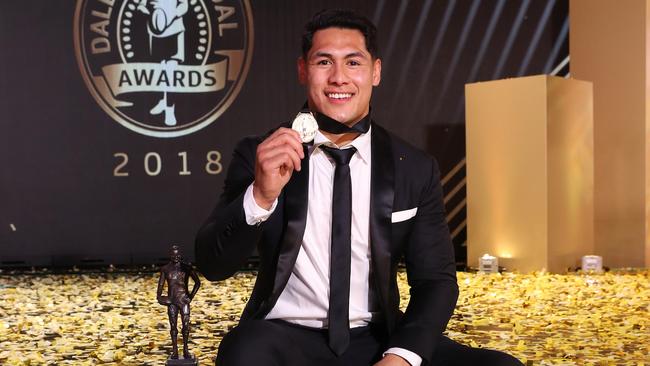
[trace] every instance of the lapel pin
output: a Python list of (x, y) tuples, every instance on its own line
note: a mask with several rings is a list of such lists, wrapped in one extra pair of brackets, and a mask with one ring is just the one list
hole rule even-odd
[(303, 143), (309, 143), (313, 140), (318, 129), (318, 124), (315, 118), (311, 112), (299, 112), (295, 118), (292, 123), (292, 129), (296, 131), (300, 134), (301, 139)]

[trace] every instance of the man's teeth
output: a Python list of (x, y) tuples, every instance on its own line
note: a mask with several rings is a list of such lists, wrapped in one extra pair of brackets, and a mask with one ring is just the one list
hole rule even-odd
[(329, 93), (328, 96), (329, 98), (338, 99), (343, 99), (350, 98), (352, 97), (352, 93)]

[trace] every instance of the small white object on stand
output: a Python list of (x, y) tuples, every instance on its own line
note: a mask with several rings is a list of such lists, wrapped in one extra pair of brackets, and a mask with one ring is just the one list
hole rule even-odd
[(498, 262), (498, 258), (490, 255), (488, 254), (484, 254), (483, 256), (479, 258), (479, 272), (484, 273), (498, 273), (499, 269)]
[(602, 256), (590, 255), (586, 255), (582, 257), (582, 272), (597, 272), (599, 273), (603, 272), (602, 260)]

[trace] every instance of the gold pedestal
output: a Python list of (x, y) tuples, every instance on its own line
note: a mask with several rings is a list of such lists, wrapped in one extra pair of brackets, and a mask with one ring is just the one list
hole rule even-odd
[(468, 265), (477, 266), (479, 257), (486, 253), (499, 257), (499, 264), (509, 269), (525, 272), (544, 269), (554, 272), (563, 272), (569, 267), (577, 267), (583, 254), (592, 254), (594, 237), (593, 214), (593, 140), (592, 85), (588, 82), (543, 75), (471, 84), (466, 85), (467, 191)]
[(570, 0), (570, 68), (572, 77), (593, 82), (594, 98), (595, 254), (603, 256), (604, 265), (611, 267), (650, 267), (650, 112), (648, 108), (650, 104), (650, 45), (647, 40), (650, 33), (650, 0)]

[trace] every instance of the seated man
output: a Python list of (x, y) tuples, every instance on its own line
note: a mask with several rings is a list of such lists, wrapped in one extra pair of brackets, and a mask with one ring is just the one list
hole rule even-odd
[[(201, 272), (210, 280), (222, 280), (236, 272), (257, 247), (260, 257), (260, 267), (256, 283), (239, 325), (226, 335), (220, 346), (216, 362), (220, 366), (255, 365), (521, 365), (517, 360), (503, 353), (462, 346), (442, 335), (454, 309), (458, 293), (452, 244), (445, 218), (440, 177), (436, 162), (425, 154), (392, 135), (370, 118), (370, 103), (373, 87), (380, 84), (381, 62), (378, 56), (375, 27), (369, 20), (350, 11), (327, 10), (316, 14), (306, 26), (302, 41), (302, 55), (298, 61), (299, 81), (306, 87), (307, 101), (305, 114), (296, 119), (304, 122), (293, 131), (288, 123), (261, 137), (244, 139), (236, 147), (219, 203), (199, 232), (196, 243), (196, 260)], [(411, 296), (405, 313), (399, 312), (399, 296), (396, 278), (398, 262), (405, 259)], [(312, 116), (318, 121), (318, 131), (308, 132), (304, 124)]]

